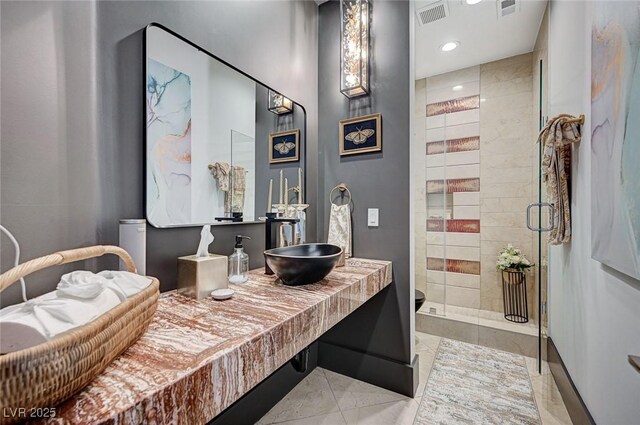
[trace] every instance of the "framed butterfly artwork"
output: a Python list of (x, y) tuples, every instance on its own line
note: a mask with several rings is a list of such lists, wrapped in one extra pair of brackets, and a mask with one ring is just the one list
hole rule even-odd
[(269, 139), (269, 164), (278, 163), (299, 161), (299, 145), (300, 129), (295, 129), (270, 134)]
[(382, 150), (382, 124), (381, 113), (369, 115), (340, 121), (339, 130), (339, 150), (341, 156), (373, 152), (377, 152)]

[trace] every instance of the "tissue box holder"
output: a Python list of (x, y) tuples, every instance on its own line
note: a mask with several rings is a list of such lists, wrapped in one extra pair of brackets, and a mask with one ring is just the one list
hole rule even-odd
[(180, 257), (178, 259), (178, 276), (177, 283), (178, 292), (186, 296), (200, 300), (208, 297), (214, 289), (228, 288), (228, 260), (226, 256), (212, 254), (207, 257), (196, 257), (195, 255)]

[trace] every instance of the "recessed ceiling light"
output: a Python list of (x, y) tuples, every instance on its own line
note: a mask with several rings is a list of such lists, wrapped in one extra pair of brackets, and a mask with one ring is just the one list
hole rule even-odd
[(457, 85), (452, 88), (455, 91), (459, 91), (463, 89), (463, 86), (461, 85)]
[(460, 43), (456, 41), (451, 41), (453, 42), (448, 42), (442, 45), (440, 48), (443, 52), (447, 52), (451, 51), (455, 49), (459, 46)]
[(466, 2), (468, 5), (472, 5), (480, 3), (483, 0), (466, 0)]

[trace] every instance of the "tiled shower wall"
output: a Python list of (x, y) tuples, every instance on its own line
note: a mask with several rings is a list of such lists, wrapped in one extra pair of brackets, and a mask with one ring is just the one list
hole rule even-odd
[(426, 218), (427, 296), (429, 301), (475, 308), (480, 308), (480, 153), (480, 70), (478, 66), (429, 78), (426, 82), (426, 149)]
[[(509, 243), (519, 246), (531, 259), (533, 235), (525, 226), (525, 208), (532, 198), (533, 170), (532, 155), (535, 144), (535, 122), (533, 118), (532, 55), (526, 54), (416, 81), (416, 118), (418, 123), (414, 149), (418, 162), (414, 178), (426, 184), (417, 184), (416, 203), (416, 252), (417, 288), (426, 292), (427, 300), (435, 303), (502, 312), (502, 293), (500, 276), (495, 269), (495, 261), (499, 249)], [(534, 299), (534, 278), (529, 278), (531, 313)]]
[[(484, 99), (481, 109), (481, 179), (483, 186), (481, 193), (481, 235), (482, 265), (481, 310), (502, 311), (502, 287), (500, 275), (495, 271), (495, 260), (499, 250), (509, 242), (522, 249), (527, 258), (534, 261), (534, 233), (526, 227), (526, 208), (528, 204), (537, 200), (538, 181), (537, 176), (537, 157), (535, 110), (533, 94), (533, 55), (529, 53), (486, 64), (481, 66), (481, 92)], [(535, 317), (536, 279), (530, 274), (527, 278), (529, 313), (530, 317)]]

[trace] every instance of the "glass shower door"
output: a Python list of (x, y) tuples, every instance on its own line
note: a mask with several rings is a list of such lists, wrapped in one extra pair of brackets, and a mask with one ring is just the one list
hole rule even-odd
[[(541, 374), (543, 355), (546, 351), (546, 336), (547, 314), (546, 303), (548, 279), (548, 234), (556, 225), (554, 218), (554, 205), (548, 201), (547, 193), (542, 171), (543, 147), (538, 140), (534, 146), (531, 154), (533, 175), (531, 180), (537, 184), (532, 185), (531, 202), (527, 207), (526, 215), (527, 227), (534, 232), (532, 251), (534, 255), (533, 260), (535, 264), (534, 271), (531, 277), (534, 299), (533, 307), (534, 319), (537, 326), (538, 342), (537, 350), (538, 372)], [(542, 130), (547, 120), (546, 113), (546, 94), (544, 88), (544, 64), (542, 58), (538, 64), (538, 100), (537, 104), (538, 114), (538, 131)]]

